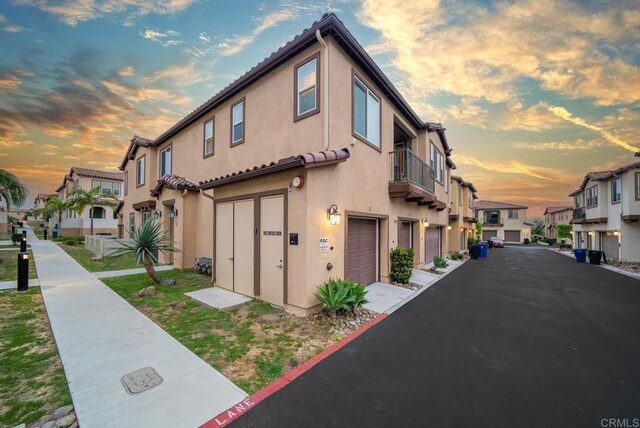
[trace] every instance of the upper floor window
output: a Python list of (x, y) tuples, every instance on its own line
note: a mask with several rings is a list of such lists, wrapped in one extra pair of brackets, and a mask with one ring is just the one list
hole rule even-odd
[(500, 222), (500, 212), (498, 211), (486, 211), (484, 214), (484, 223), (489, 224), (499, 224)]
[(434, 178), (438, 181), (442, 183), (444, 175), (444, 157), (437, 149), (435, 145), (431, 141), (430, 150), (430, 165), (434, 173)]
[(318, 53), (310, 59), (295, 67), (294, 86), (295, 94), (295, 121), (311, 115), (319, 111), (318, 92), (319, 60)]
[(380, 150), (380, 128), (381, 124), (380, 115), (380, 100), (359, 78), (354, 75), (353, 82), (353, 133), (362, 138), (363, 140)]
[(508, 210), (508, 218), (511, 219), (518, 219), (518, 210)]
[(594, 207), (598, 205), (598, 190), (597, 185), (586, 190), (586, 206), (587, 208)]
[(214, 151), (214, 118), (212, 118), (206, 122), (205, 121), (204, 128), (204, 135), (203, 148), (205, 157), (213, 155)]
[(243, 143), (244, 142), (245, 128), (245, 102), (244, 98), (235, 104), (231, 108), (231, 146)]
[(125, 171), (124, 174), (124, 192), (125, 196), (128, 195), (128, 171)]
[(108, 195), (112, 194), (116, 196), (119, 196), (121, 192), (121, 183), (117, 182), (106, 181), (96, 180), (92, 180), (92, 189), (99, 188), (101, 195)]
[(141, 186), (145, 184), (145, 156), (141, 156), (136, 162), (136, 184), (137, 186)]
[(576, 208), (580, 208), (580, 199), (579, 194), (578, 196), (574, 196), (574, 207)]
[(462, 205), (462, 187), (458, 187), (458, 201), (459, 205)]
[(621, 200), (621, 178), (617, 178), (611, 182), (611, 202), (614, 203), (619, 203)]
[(160, 177), (167, 175), (172, 175), (172, 146), (168, 146), (160, 152)]

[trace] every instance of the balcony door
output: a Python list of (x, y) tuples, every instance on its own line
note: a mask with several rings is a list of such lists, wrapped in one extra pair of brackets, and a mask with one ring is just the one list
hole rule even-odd
[(394, 150), (395, 154), (394, 165), (394, 177), (395, 181), (401, 181), (407, 178), (409, 174), (408, 170), (407, 151), (411, 151), (411, 137), (397, 125), (394, 125)]

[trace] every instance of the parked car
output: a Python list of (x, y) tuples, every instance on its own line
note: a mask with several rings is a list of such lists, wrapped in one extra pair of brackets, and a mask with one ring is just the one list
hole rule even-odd
[(492, 237), (489, 239), (490, 245), (492, 247), (499, 247), (504, 248), (504, 241), (502, 238), (496, 237)]

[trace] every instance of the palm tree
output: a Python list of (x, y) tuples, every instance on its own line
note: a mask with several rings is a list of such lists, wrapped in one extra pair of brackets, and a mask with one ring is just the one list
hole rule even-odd
[(88, 191), (80, 188), (74, 189), (69, 198), (71, 206), (80, 216), (88, 206), (90, 209), (90, 235), (93, 235), (94, 227), (94, 209), (96, 205), (105, 205), (114, 208), (117, 206), (118, 198), (111, 194), (102, 195), (100, 187), (98, 186)]
[(71, 204), (70, 201), (62, 201), (59, 197), (54, 195), (55, 196), (50, 196), (42, 209), (37, 210), (33, 211), (36, 216), (41, 214), (47, 219), (57, 214), (59, 229), (61, 230), (62, 215), (66, 210), (71, 208)]
[(155, 219), (149, 218), (139, 227), (129, 232), (131, 242), (121, 241), (122, 247), (113, 252), (109, 257), (117, 257), (134, 254), (138, 263), (142, 262), (148, 274), (156, 284), (160, 284), (161, 280), (157, 273), (154, 269), (153, 264), (158, 262), (157, 253), (166, 253), (179, 252), (176, 248), (172, 246), (169, 235)]
[(20, 207), (24, 202), (28, 193), (26, 186), (20, 182), (16, 176), (3, 169), (0, 169), (0, 201), (3, 197), (6, 202), (8, 210), (12, 204), (13, 205)]

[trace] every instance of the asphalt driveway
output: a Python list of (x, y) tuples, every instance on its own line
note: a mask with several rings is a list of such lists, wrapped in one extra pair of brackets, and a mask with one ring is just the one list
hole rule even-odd
[(489, 259), (471, 260), (380, 323), (238, 419), (233, 426), (347, 426), (351, 427), (394, 426), (564, 426), (601, 427), (603, 418), (640, 418), (640, 281), (593, 266), (577, 263), (571, 259), (544, 249), (510, 247), (503, 249), (491, 249)]

